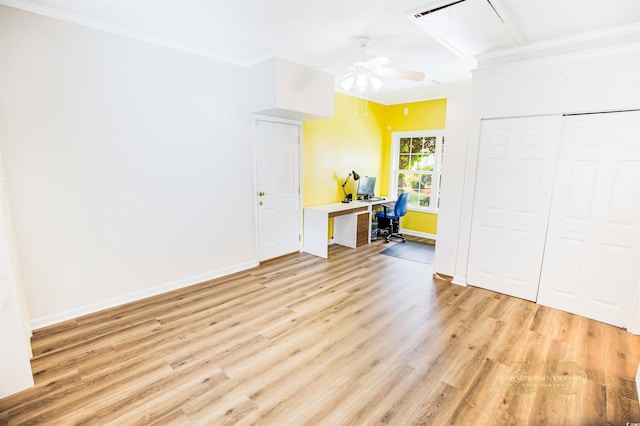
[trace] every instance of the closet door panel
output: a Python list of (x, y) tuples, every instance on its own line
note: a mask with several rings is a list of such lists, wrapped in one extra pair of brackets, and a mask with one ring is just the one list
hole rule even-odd
[(537, 293), (557, 153), (561, 116), (547, 116), (512, 119), (484, 120), (482, 124), (469, 258), (467, 278), (469, 284), (534, 301)]
[(585, 115), (565, 117), (557, 175), (550, 215), (548, 234), (540, 283), (539, 303), (619, 326), (626, 326), (640, 272), (640, 112), (615, 113)]

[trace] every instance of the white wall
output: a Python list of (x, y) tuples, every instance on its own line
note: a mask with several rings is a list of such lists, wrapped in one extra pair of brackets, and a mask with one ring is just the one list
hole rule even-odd
[[(8, 204), (6, 185), (2, 156), (0, 151), (0, 399), (30, 387), (34, 384), (30, 363), (31, 352), (30, 341), (31, 333), (17, 255), (11, 216)], [(0, 54), (0, 82), (3, 71), (2, 63), (3, 58)], [(0, 36), (0, 52), (4, 44), (4, 40)], [(0, 99), (3, 91), (0, 85)], [(0, 109), (0, 118), (3, 110)]]
[[(438, 233), (438, 244), (452, 245), (451, 239), (455, 239), (456, 251), (455, 258), (454, 282), (465, 284), (466, 278), (468, 253), (479, 138), (480, 122), (481, 118), (511, 117), (563, 113), (597, 111), (640, 108), (640, 46), (636, 44), (628, 45), (533, 61), (481, 70), (474, 72), (472, 109), (468, 126), (468, 143), (466, 151), (447, 156), (447, 164), (456, 163), (456, 168), (464, 164), (464, 185), (458, 193), (448, 195), (458, 199), (458, 203), (448, 203), (440, 208), (440, 218), (451, 213), (452, 209), (459, 208), (460, 226), (456, 231), (445, 234)], [(638, 314), (629, 328), (638, 330), (640, 318)], [(450, 265), (452, 259), (440, 259), (441, 264)]]
[[(440, 199), (440, 212), (438, 216), (437, 243), (437, 248), (434, 261), (434, 271), (446, 275), (453, 276), (455, 272), (455, 262), (457, 250), (457, 237), (460, 224), (461, 203), (462, 201), (460, 195), (463, 191), (465, 171), (465, 162), (459, 160), (465, 158), (467, 148), (468, 130), (471, 108), (471, 83), (448, 92), (443, 96), (447, 98), (446, 115), (445, 158)], [(455, 160), (449, 162), (450, 158)]]
[(253, 177), (250, 118), (246, 110), (246, 69), (233, 66), (6, 7), (0, 6), (1, 71), (0, 76), (0, 149), (4, 158), (9, 197), (30, 316), (35, 328), (176, 287), (194, 283), (256, 265)]
[(6, 190), (1, 158), (0, 161), (0, 399), (30, 387), (34, 384), (29, 360), (31, 356), (30, 339), (30, 330), (26, 323), (28, 319), (26, 315), (19, 270), (17, 266), (17, 259), (9, 212), (6, 197)]
[(510, 116), (522, 116), (555, 113), (585, 112), (617, 109), (636, 108), (640, 105), (640, 43), (635, 44), (596, 50), (573, 56), (543, 59), (536, 61), (477, 71), (474, 75), (474, 87), (475, 113), (480, 118)]

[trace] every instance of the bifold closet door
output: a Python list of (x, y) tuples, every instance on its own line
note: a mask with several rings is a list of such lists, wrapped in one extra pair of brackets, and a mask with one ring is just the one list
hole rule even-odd
[(542, 262), (555, 169), (562, 116), (548, 116), (506, 119), (482, 120), (480, 141), (467, 276), (469, 284), (529, 300), (536, 300)]
[(550, 215), (548, 233), (540, 284), (538, 303), (618, 326), (626, 326), (634, 298), (640, 270), (640, 111), (569, 116), (564, 119), (558, 169)]

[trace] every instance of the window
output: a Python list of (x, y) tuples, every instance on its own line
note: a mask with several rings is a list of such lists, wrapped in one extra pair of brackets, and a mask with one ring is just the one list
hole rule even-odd
[(444, 133), (431, 131), (413, 131), (411, 132), (394, 132), (392, 137), (391, 194), (397, 196), (403, 192), (410, 192), (409, 203), (409, 209), (431, 212), (438, 212), (442, 169), (442, 163), (444, 151)]

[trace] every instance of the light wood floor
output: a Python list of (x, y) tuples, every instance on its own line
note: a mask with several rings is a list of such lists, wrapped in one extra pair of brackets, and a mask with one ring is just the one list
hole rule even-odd
[[(355, 250), (332, 246), (328, 262), (306, 254), (292, 255), (234, 275), (38, 330), (33, 339), (35, 387), (0, 401), (0, 424), (157, 424), (360, 425), (383, 424), (466, 425), (502, 424), (597, 425), (640, 421), (640, 412), (634, 380), (640, 356), (640, 338), (614, 327), (485, 290), (433, 280), (431, 266), (378, 254), (386, 245), (380, 241)], [(585, 371), (586, 381), (571, 372), (573, 395), (539, 385), (531, 393), (519, 393), (509, 378), (512, 364), (522, 362), (535, 370), (542, 363)]]

